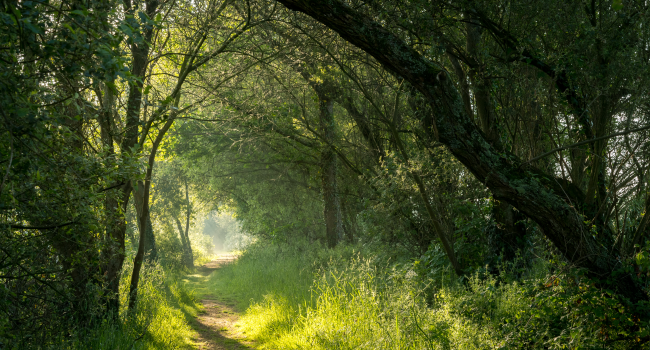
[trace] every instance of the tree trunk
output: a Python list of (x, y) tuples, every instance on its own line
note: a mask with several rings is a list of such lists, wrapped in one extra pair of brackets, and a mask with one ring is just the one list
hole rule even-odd
[(191, 242), (189, 238), (189, 233), (191, 213), (191, 203), (189, 197), (189, 189), (187, 179), (185, 179), (185, 185), (186, 203), (187, 207), (186, 214), (185, 239), (187, 244), (187, 256), (186, 265), (189, 269), (194, 267), (193, 255), (193, 251), (191, 246)]
[(193, 259), (191, 247), (189, 240), (189, 237), (185, 235), (181, 221), (176, 216), (175, 218), (176, 224), (180, 234), (183, 251), (182, 260), (184, 265), (189, 268), (193, 267)]
[[(320, 79), (314, 79), (313, 75), (305, 69), (298, 65), (294, 65), (295, 68), (303, 77), (313, 89), (317, 96), (319, 104), (319, 130), (324, 144), (321, 153), (321, 177), (324, 206), (324, 216), (326, 227), (326, 240), (329, 248), (334, 248), (343, 238), (344, 234), (339, 192), (338, 193), (337, 178), (338, 173), (337, 164), (338, 159), (333, 145), (335, 138), (335, 124), (333, 111), (334, 103), (337, 93), (336, 85), (327, 77), (317, 77)], [(312, 66), (311, 69), (317, 71), (318, 68)]]
[[(127, 13), (126, 21), (131, 27), (135, 35), (140, 36), (139, 40), (135, 40), (130, 44), (131, 56), (131, 73), (132, 77), (129, 81), (129, 92), (127, 100), (126, 125), (124, 131), (124, 135), (121, 144), (121, 148), (123, 152), (131, 152), (131, 149), (137, 142), (140, 123), (140, 113), (142, 102), (142, 92), (146, 72), (150, 62), (149, 57), (150, 44), (153, 34), (154, 26), (149, 25), (143, 26), (136, 20), (137, 16), (136, 12), (140, 9), (140, 1), (135, 1), (127, 0), (122, 2)], [(146, 1), (146, 15), (150, 18), (154, 18), (158, 10), (159, 2), (155, 0)]]
[(488, 261), (493, 269), (497, 263), (497, 259), (500, 255), (502, 262), (512, 262), (516, 257), (517, 251), (522, 251), (525, 247), (526, 225), (521, 221), (526, 219), (509, 204), (503, 201), (494, 201), (492, 211), (494, 221), (494, 225), (488, 237)]
[[(142, 32), (139, 24), (135, 19), (138, 2), (134, 7), (131, 1), (125, 1), (124, 6), (127, 13), (127, 22), (134, 29), (135, 33), (141, 35), (142, 41), (131, 43), (132, 62), (131, 73), (133, 77), (129, 82), (129, 93), (127, 101), (127, 108), (126, 123), (123, 136), (119, 147), (125, 155), (133, 155), (133, 148), (137, 143), (140, 120), (142, 89), (146, 71), (149, 63), (148, 56), (150, 43), (153, 33), (154, 26), (146, 26)], [(144, 244), (146, 240), (145, 230), (140, 230), (139, 246), (134, 263), (134, 268), (131, 280), (129, 302), (129, 309), (134, 308), (137, 297), (137, 287), (139, 279), (139, 274), (144, 254)], [(146, 227), (146, 219), (148, 215), (148, 183), (145, 183), (144, 203), (141, 221), (139, 220), (141, 227)], [(157, 0), (146, 2), (146, 13), (149, 18), (154, 18), (159, 4)], [(126, 229), (126, 222), (124, 222), (124, 230), (119, 226), (119, 233), (122, 251), (124, 246), (124, 236)], [(130, 183), (128, 191), (124, 191), (124, 210), (127, 206), (132, 187)], [(153, 163), (150, 155), (148, 174), (145, 182), (150, 182), (151, 170)], [(117, 287), (119, 291), (119, 279)], [(153, 149), (152, 154), (157, 150)], [(165, 133), (161, 131), (160, 135)]]
[(327, 244), (329, 248), (335, 247), (339, 241), (343, 239), (343, 230), (340, 200), (337, 183), (337, 157), (332, 144), (334, 140), (335, 129), (333, 111), (334, 100), (325, 92), (318, 93), (321, 131), (327, 143), (323, 147), (321, 154), (322, 187), (324, 203), (324, 215), (326, 226), (326, 234)]
[(585, 202), (584, 194), (565, 180), (546, 174), (511, 155), (498, 152), (489, 142), (468, 116), (461, 97), (444, 70), (425, 58), (395, 35), (389, 32), (376, 22), (337, 0), (277, 0), (289, 8), (303, 12), (331, 28), (348, 41), (371, 55), (388, 70), (408, 81), (419, 91), (432, 107), (432, 112), (423, 122), (428, 136), (446, 145), (452, 154), (473, 173), (475, 177), (490, 189), (495, 199), (507, 202), (535, 221), (564, 256), (577, 267), (585, 269), (591, 277), (601, 280), (611, 279), (620, 294), (633, 302), (649, 300), (641, 287), (637, 285), (629, 274), (614, 275), (614, 271), (619, 264), (617, 260), (618, 252), (610, 250), (611, 246), (602, 245), (601, 236), (593, 234), (584, 222), (584, 215), (564, 199), (570, 197), (573, 202)]
[(119, 284), (122, 270), (125, 258), (125, 237), (127, 225), (124, 215), (127, 206), (131, 191), (131, 186), (128, 182), (120, 188), (119, 193), (120, 201), (116, 198), (108, 197), (106, 201), (106, 209), (109, 223), (107, 226), (107, 232), (102, 253), (102, 260), (103, 264), (102, 269), (107, 287), (107, 291), (105, 299), (106, 307), (106, 312), (109, 317), (117, 317), (119, 314)]
[[(471, 23), (466, 23), (467, 37), (466, 48), (474, 67), (469, 70), (469, 76), (472, 86), (478, 118), (481, 128), (488, 142), (498, 151), (503, 152), (503, 147), (500, 140), (497, 122), (492, 101), (490, 88), (491, 84), (490, 79), (486, 77), (482, 69), (483, 63), (479, 55), (481, 42), (481, 29), (478, 25)], [(511, 205), (503, 201), (495, 201), (492, 207), (492, 217), (494, 221), (494, 225), (489, 232), (488, 243), (488, 264), (495, 265), (500, 255), (503, 262), (509, 262), (515, 259), (517, 250), (525, 250), (525, 237), (526, 230), (525, 226), (518, 222), (523, 219), (519, 213), (514, 211)], [(466, 106), (465, 97), (463, 96), (463, 105)]]
[[(151, 153), (149, 155), (147, 171), (145, 175), (142, 211), (139, 223), (140, 228), (146, 227), (146, 219), (149, 215), (149, 195), (151, 183), (151, 177), (157, 151), (160, 144), (164, 136), (172, 125), (175, 119), (175, 115), (172, 114), (160, 130), (152, 145)], [(134, 309), (137, 301), (137, 292), (142, 264), (144, 256), (146, 237), (146, 230), (140, 230), (138, 249), (134, 261), (133, 272), (131, 278), (129, 297), (129, 310)], [(178, 103), (178, 96), (175, 103)]]
[[(126, 223), (124, 215), (131, 191), (130, 182), (113, 191), (108, 192), (105, 199), (106, 231), (101, 257), (102, 265), (101, 270), (104, 274), (107, 290), (104, 301), (106, 314), (110, 319), (119, 315), (119, 281), (125, 257), (125, 244)], [(101, 130), (100, 134), (103, 147), (111, 156), (115, 153), (113, 135), (112, 121), (116, 99), (111, 86), (105, 85), (103, 90), (102, 111), (99, 119)], [(101, 90), (97, 96), (101, 96)]]
[[(157, 252), (155, 240), (155, 236), (153, 230), (151, 219), (151, 215), (149, 214), (145, 219), (146, 223), (145, 232), (146, 237), (145, 244), (145, 259), (147, 262), (151, 262), (157, 259)], [(144, 202), (143, 198), (144, 192), (144, 184), (142, 181), (138, 181), (137, 186), (137, 190), (134, 191), (135, 206), (138, 219), (138, 225), (142, 220), (143, 207)], [(151, 207), (146, 211), (150, 213), (150, 212)], [(142, 229), (139, 225), (140, 231)]]

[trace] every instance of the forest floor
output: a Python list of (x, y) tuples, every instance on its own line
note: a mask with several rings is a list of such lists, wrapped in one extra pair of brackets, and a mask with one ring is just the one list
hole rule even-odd
[(203, 350), (224, 350), (247, 349), (254, 349), (253, 342), (246, 340), (245, 336), (237, 328), (235, 324), (239, 318), (239, 313), (236, 309), (236, 300), (225, 298), (211, 294), (211, 291), (206, 287), (209, 276), (214, 273), (223, 265), (233, 262), (238, 256), (230, 254), (225, 254), (210, 262), (197, 268), (196, 274), (187, 276), (188, 282), (193, 286), (199, 297), (204, 308), (198, 314), (196, 318), (190, 321), (190, 324), (197, 333), (197, 337), (194, 341), (198, 349)]

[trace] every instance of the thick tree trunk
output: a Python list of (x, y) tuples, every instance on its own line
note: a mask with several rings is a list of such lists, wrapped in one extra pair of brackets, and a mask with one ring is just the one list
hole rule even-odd
[(103, 264), (102, 268), (107, 286), (106, 301), (106, 311), (109, 317), (115, 317), (119, 315), (119, 286), (120, 278), (125, 258), (125, 247), (126, 221), (124, 215), (131, 191), (131, 186), (128, 182), (120, 188), (119, 193), (120, 201), (118, 202), (117, 198), (108, 198), (106, 202), (106, 209), (109, 220), (107, 227), (107, 233), (102, 252), (102, 260)]
[[(116, 317), (119, 313), (119, 281), (125, 257), (125, 244), (126, 223), (124, 215), (131, 191), (130, 182), (106, 194), (105, 209), (107, 231), (104, 240), (101, 259), (102, 263), (102, 270), (107, 288), (104, 300), (106, 311), (108, 317)], [(112, 119), (114, 116), (115, 96), (111, 88), (106, 85), (103, 92), (102, 107), (102, 112), (99, 119), (101, 130), (101, 136), (103, 147), (110, 155), (114, 154)]]
[(613, 247), (603, 245), (598, 235), (593, 234), (585, 224), (584, 216), (564, 198), (570, 195), (572, 201), (585, 202), (581, 191), (565, 181), (544, 173), (510, 155), (499, 152), (490, 144), (466, 113), (462, 98), (450, 80), (446, 72), (423, 57), (399, 38), (369, 18), (337, 0), (277, 0), (289, 8), (303, 12), (339, 33), (343, 38), (371, 55), (386, 68), (409, 82), (422, 94), (432, 107), (432, 114), (422, 121), (430, 137), (446, 145), (452, 154), (472, 172), (474, 176), (491, 190), (495, 199), (508, 202), (537, 223), (562, 254), (577, 267), (586, 269), (590, 276), (603, 280), (612, 279), (620, 294), (634, 302), (649, 299), (642, 289), (636, 285), (629, 274), (614, 275), (614, 270), (618, 267), (617, 252), (609, 250)]
[(493, 265), (497, 263), (496, 258), (500, 256), (502, 262), (512, 262), (516, 257), (517, 251), (522, 251), (525, 247), (526, 225), (521, 221), (526, 219), (509, 204), (503, 201), (494, 201), (492, 213), (495, 224), (488, 238), (488, 249), (489, 253), (488, 262)]
[(329, 248), (335, 247), (339, 241), (343, 239), (343, 230), (340, 200), (337, 183), (337, 156), (333, 148), (332, 143), (334, 140), (335, 129), (333, 113), (334, 100), (325, 93), (321, 92), (319, 94), (320, 121), (321, 131), (327, 143), (323, 147), (321, 154), (322, 187), (324, 204), (324, 215), (326, 226), (326, 234), (327, 244)]
[[(468, 75), (472, 84), (472, 88), (479, 122), (486, 139), (497, 151), (503, 152), (503, 147), (500, 138), (490, 90), (491, 82), (489, 78), (485, 77), (484, 66), (480, 56), (481, 28), (474, 23), (466, 23), (467, 35), (466, 48), (474, 67), (470, 68)], [(492, 207), (492, 215), (495, 226), (491, 228), (488, 240), (488, 249), (489, 255), (487, 263), (494, 265), (498, 257), (501, 256), (501, 261), (510, 262), (516, 257), (516, 251), (525, 249), (525, 241), (526, 227), (521, 223), (517, 223), (523, 219), (519, 213), (514, 211), (511, 205), (503, 201), (496, 201)], [(465, 96), (461, 94), (466, 111)]]

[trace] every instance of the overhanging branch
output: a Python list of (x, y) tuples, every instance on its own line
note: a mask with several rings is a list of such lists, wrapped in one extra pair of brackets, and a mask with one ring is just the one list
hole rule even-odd
[(612, 138), (613, 137), (626, 135), (632, 133), (646, 130), (650, 129), (650, 125), (634, 129), (611, 134), (600, 137), (594, 138), (580, 142), (569, 145), (556, 148), (534, 158), (533, 158), (525, 163), (531, 163), (538, 160), (548, 156), (556, 152), (595, 142), (600, 140)]

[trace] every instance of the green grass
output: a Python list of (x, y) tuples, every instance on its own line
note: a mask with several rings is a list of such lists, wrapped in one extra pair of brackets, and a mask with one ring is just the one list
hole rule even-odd
[(505, 272), (500, 276), (475, 274), (460, 281), (444, 273), (437, 276), (422, 276), (422, 268), (416, 263), (390, 263), (373, 255), (371, 251), (355, 252), (351, 247), (342, 247), (332, 250), (256, 244), (243, 253), (238, 261), (221, 269), (211, 276), (209, 285), (215, 295), (238, 300), (238, 306), (243, 315), (238, 323), (242, 331), (262, 349), (528, 349), (622, 349), (626, 346), (606, 345), (596, 322), (588, 321), (589, 309), (577, 310), (576, 302), (578, 285), (568, 278), (556, 286), (544, 289), (542, 283), (548, 279), (547, 266), (529, 266), (527, 277), (514, 280)]
[[(129, 313), (123, 306), (117, 324), (105, 324), (84, 334), (80, 334), (60, 344), (56, 349), (95, 349), (99, 350), (138, 349), (195, 349), (192, 339), (197, 335), (190, 325), (191, 320), (199, 313), (202, 307), (198, 301), (196, 294), (184, 280), (185, 274), (168, 274), (158, 265), (144, 267), (140, 281), (138, 305), (136, 309)], [(127, 265), (121, 283), (121, 305), (126, 305), (130, 273), (130, 269)]]
[(430, 336), (422, 327), (427, 327), (430, 322), (425, 299), (412, 271), (388, 266), (378, 267), (379, 262), (367, 258), (348, 247), (342, 247), (332, 251), (306, 248), (299, 250), (287, 247), (268, 246), (262, 247), (250, 247), (235, 264), (225, 267), (212, 276), (211, 284), (216, 293), (239, 299), (239, 308), (246, 311), (238, 324), (246, 334), (260, 343), (260, 348), (275, 349), (393, 349), (428, 348), (433, 344)]
[[(499, 276), (476, 273), (458, 280), (443, 267), (433, 269), (418, 262), (397, 262), (368, 250), (359, 251), (347, 245), (332, 250), (297, 244), (290, 246), (258, 242), (245, 251), (236, 262), (225, 266), (209, 276), (202, 269), (190, 274), (167, 274), (158, 266), (148, 267), (143, 274), (138, 307), (133, 313), (122, 310), (119, 324), (101, 326), (90, 333), (67, 340), (59, 349), (192, 349), (195, 333), (191, 327), (196, 316), (204, 312), (198, 298), (210, 294), (226, 305), (234, 306), (242, 315), (237, 325), (242, 333), (260, 349), (569, 349), (628, 349), (634, 341), (608, 342), (608, 338), (628, 329), (607, 320), (618, 320), (626, 313), (620, 303), (593, 287), (573, 270), (551, 274), (548, 263), (540, 262), (514, 272), (506, 270)], [(126, 305), (126, 287), (129, 274), (124, 274), (122, 304)]]

